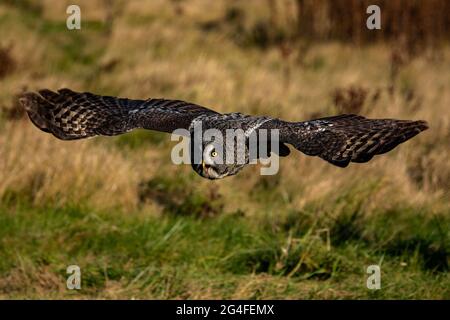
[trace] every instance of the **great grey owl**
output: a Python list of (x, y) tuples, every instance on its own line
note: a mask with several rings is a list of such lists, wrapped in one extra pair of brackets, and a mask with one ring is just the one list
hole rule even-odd
[[(170, 133), (177, 129), (186, 129), (191, 136), (191, 141), (198, 140), (193, 138), (195, 125), (202, 124), (204, 129), (215, 129), (223, 133), (228, 129), (241, 129), (245, 135), (243, 144), (236, 143), (233, 147), (222, 146), (219, 154), (216, 140), (206, 141), (200, 136), (199, 144), (191, 143), (191, 159), (197, 151), (200, 155), (199, 161), (191, 161), (193, 169), (204, 178), (217, 179), (236, 174), (250, 161), (248, 142), (250, 134), (263, 130), (277, 130), (279, 140), (277, 153), (281, 156), (287, 156), (289, 152), (288, 143), (306, 155), (318, 156), (336, 166), (345, 167), (351, 162), (363, 163), (369, 161), (374, 155), (383, 154), (428, 128), (426, 121), (417, 121), (386, 119), (368, 119), (359, 115), (347, 114), (300, 122), (290, 122), (279, 119), (262, 116), (251, 116), (238, 113), (222, 114), (195, 104), (179, 100), (156, 99), (138, 100), (96, 95), (88, 92), (80, 93), (67, 89), (62, 89), (55, 92), (46, 90), (25, 93), (19, 98), (33, 124), (43, 131), (50, 133), (61, 140), (70, 140), (86, 138), (98, 135), (112, 136), (128, 132), (136, 128), (140, 128)], [(243, 162), (228, 162), (224, 160), (230, 150), (243, 157)]]

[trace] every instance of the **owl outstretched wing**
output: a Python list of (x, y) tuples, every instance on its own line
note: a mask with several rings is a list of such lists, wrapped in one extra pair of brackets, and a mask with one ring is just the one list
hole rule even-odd
[(290, 144), (300, 151), (311, 156), (317, 156), (339, 167), (346, 167), (351, 162), (363, 163), (369, 161), (376, 155), (385, 153), (389, 151), (428, 128), (426, 121), (418, 121), (387, 119), (368, 119), (362, 116), (350, 114), (323, 118), (302, 122), (287, 122), (277, 119), (266, 122), (260, 129), (279, 129), (279, 136), (280, 142)]
[(180, 128), (188, 129), (192, 120), (201, 115), (208, 114), (217, 114), (217, 112), (198, 105), (179, 100), (154, 99), (138, 100), (97, 95), (87, 92), (80, 93), (67, 89), (62, 89), (55, 92), (48, 90), (41, 90), (36, 93), (32, 92), (24, 93), (19, 99), (25, 108), (30, 119), (38, 128), (63, 140), (70, 140), (86, 138), (98, 135), (116, 135), (128, 132), (136, 128), (141, 128), (165, 132), (170, 132)]

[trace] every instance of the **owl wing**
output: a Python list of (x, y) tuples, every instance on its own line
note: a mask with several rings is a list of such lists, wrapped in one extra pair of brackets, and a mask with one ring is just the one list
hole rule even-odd
[(88, 92), (80, 93), (67, 89), (62, 89), (55, 92), (48, 90), (42, 90), (37, 93), (29, 92), (22, 95), (19, 100), (26, 110), (31, 121), (40, 129), (53, 135), (62, 140), (69, 140), (80, 139), (100, 135), (116, 135), (128, 132), (136, 128), (141, 128), (165, 132), (171, 132), (179, 128), (188, 129), (192, 120), (203, 114), (217, 114), (217, 112), (198, 105), (179, 100), (154, 99), (138, 100), (96, 95)]
[(373, 156), (387, 152), (428, 128), (426, 121), (417, 121), (386, 119), (368, 119), (358, 115), (348, 114), (318, 119), (302, 122), (287, 122), (277, 119), (267, 122), (260, 128), (265, 129), (279, 129), (279, 136), (280, 142), (290, 144), (300, 151), (311, 156), (317, 156), (339, 167), (346, 167), (351, 162), (363, 163), (371, 160)]

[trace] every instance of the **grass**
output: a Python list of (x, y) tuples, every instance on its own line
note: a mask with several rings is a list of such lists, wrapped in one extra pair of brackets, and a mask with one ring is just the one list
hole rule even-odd
[[(128, 214), (118, 211), (98, 211), (77, 206), (30, 208), (24, 205), (1, 208), (0, 228), (2, 260), (0, 264), (2, 297), (55, 298), (237, 298), (390, 298), (448, 298), (448, 266), (445, 254), (448, 250), (448, 236), (436, 234), (430, 239), (423, 230), (432, 230), (435, 222), (444, 228), (449, 226), (448, 214), (423, 226), (424, 215), (401, 207), (395, 212), (382, 213), (366, 221), (345, 223), (345, 227), (340, 219), (330, 222), (331, 244), (318, 232), (322, 227), (307, 224), (289, 223), (289, 218), (275, 223), (270, 216), (260, 217), (260, 223), (256, 224), (239, 213), (228, 213), (219, 217), (200, 219), (194, 217), (166, 215), (162, 217), (149, 216), (142, 212)], [(381, 264), (383, 289), (375, 293), (365, 287), (365, 267), (371, 264)], [(82, 290), (74, 292), (65, 289), (66, 267), (71, 264), (79, 265), (82, 271)], [(353, 223), (367, 228), (363, 234), (344, 231), (343, 228), (352, 228)], [(308, 212), (294, 213), (297, 223)], [(432, 255), (438, 250), (442, 250), (441, 255)], [(385, 225), (384, 229), (377, 228), (380, 223)], [(413, 221), (404, 217), (416, 216)], [(390, 232), (390, 239), (384, 236)]]
[[(0, 44), (3, 54), (0, 100), (0, 298), (126, 299), (130, 298), (281, 299), (449, 299), (450, 227), (448, 123), (450, 52), (447, 46), (431, 55), (423, 54), (396, 66), (392, 75), (392, 48), (387, 44), (357, 47), (336, 42), (294, 43), (290, 51), (260, 44), (262, 35), (251, 28), (268, 17), (256, 0), (229, 5), (227, 1), (188, 0), (176, 6), (157, 0), (149, 2), (115, 2), (108, 9), (102, 1), (80, 1), (85, 24), (81, 31), (65, 31), (65, 2), (44, 1), (38, 6), (30, 7), (27, 1), (0, 4)], [(430, 129), (399, 148), (364, 165), (355, 164), (344, 170), (295, 152), (280, 161), (280, 172), (274, 176), (259, 176), (259, 168), (251, 165), (236, 176), (219, 181), (208, 181), (197, 176), (189, 166), (174, 166), (169, 159), (173, 144), (167, 135), (139, 130), (121, 136), (64, 142), (36, 130), (19, 110), (14, 96), (25, 88), (32, 90), (45, 87), (52, 89), (64, 88), (137, 98), (160, 97), (184, 99), (225, 112), (238, 111), (298, 120), (344, 112), (357, 112), (366, 116), (428, 120)], [(73, 263), (82, 267), (82, 290), (66, 290), (66, 268)], [(366, 289), (367, 266), (379, 263), (382, 273), (382, 290)], [(109, 20), (110, 9), (116, 14)]]

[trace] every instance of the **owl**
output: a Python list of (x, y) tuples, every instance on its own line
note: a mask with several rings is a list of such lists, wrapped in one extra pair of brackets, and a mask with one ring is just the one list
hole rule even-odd
[[(428, 128), (426, 121), (397, 120), (393, 119), (369, 119), (359, 115), (346, 114), (298, 122), (293, 122), (271, 117), (246, 115), (238, 112), (223, 114), (199, 105), (179, 100), (155, 99), (140, 100), (97, 95), (89, 92), (80, 93), (67, 89), (61, 89), (56, 92), (47, 89), (36, 92), (29, 92), (22, 94), (19, 100), (25, 109), (31, 122), (41, 130), (63, 140), (72, 140), (93, 137), (99, 135), (112, 136), (122, 134), (138, 128), (171, 133), (182, 128), (190, 138), (190, 155), (192, 167), (200, 176), (210, 179), (219, 179), (237, 174), (243, 168), (257, 158), (268, 157), (270, 153), (275, 153), (282, 157), (289, 156), (290, 150), (289, 145), (309, 156), (317, 156), (334, 165), (343, 168), (348, 166), (350, 162), (361, 163), (367, 162), (375, 156), (389, 151)], [(205, 137), (208, 130), (215, 133), (209, 138)], [(230, 132), (237, 133), (230, 139), (226, 139)], [(275, 136), (270, 134), (259, 135), (263, 132), (276, 132)], [(197, 134), (199, 127), (206, 134)]]

